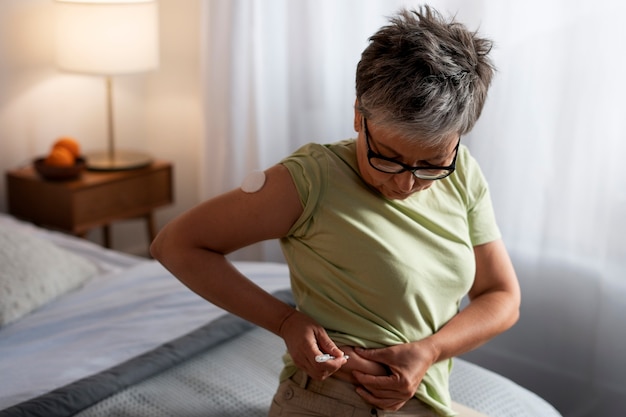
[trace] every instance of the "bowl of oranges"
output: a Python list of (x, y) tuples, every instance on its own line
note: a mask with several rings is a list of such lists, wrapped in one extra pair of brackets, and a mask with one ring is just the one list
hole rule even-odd
[(35, 170), (44, 178), (50, 180), (70, 180), (79, 178), (86, 166), (85, 159), (80, 156), (80, 145), (78, 141), (70, 137), (61, 137), (54, 142), (47, 156), (35, 159), (34, 164)]

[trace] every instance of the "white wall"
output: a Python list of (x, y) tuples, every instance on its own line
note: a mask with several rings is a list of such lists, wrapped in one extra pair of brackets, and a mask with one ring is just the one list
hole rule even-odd
[[(105, 85), (102, 78), (62, 73), (54, 66), (54, 6), (52, 0), (1, 0), (0, 5), (0, 169), (3, 173), (46, 153), (54, 140), (59, 136), (68, 135), (77, 138), (86, 152), (106, 147)], [(160, 0), (160, 68), (152, 73), (114, 77), (116, 141), (118, 148), (131, 148), (150, 152), (154, 157), (172, 161), (174, 165), (175, 191), (175, 204), (157, 211), (157, 222), (160, 227), (174, 215), (197, 203), (198, 189), (197, 149), (202, 136), (200, 72), (200, 16), (201, 0)], [(113, 244), (115, 248), (132, 252), (146, 251), (147, 241), (143, 222), (132, 220), (113, 225)], [(0, 211), (7, 212), (6, 187), (4, 179), (0, 183)], [(102, 239), (98, 230), (88, 236), (95, 241)]]

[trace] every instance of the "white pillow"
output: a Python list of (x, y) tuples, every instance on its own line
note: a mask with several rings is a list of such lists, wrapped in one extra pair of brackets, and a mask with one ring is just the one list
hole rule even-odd
[(0, 326), (10, 323), (59, 296), (78, 287), (88, 279), (97, 273), (98, 269), (91, 261), (57, 246), (53, 243), (19, 231), (0, 228)]

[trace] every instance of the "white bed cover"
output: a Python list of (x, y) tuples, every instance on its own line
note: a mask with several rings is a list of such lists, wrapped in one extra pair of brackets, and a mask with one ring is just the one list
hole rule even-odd
[[(85, 240), (37, 228), (0, 214), (0, 227), (14, 227), (53, 241), (57, 244), (91, 259), (100, 266), (102, 273), (81, 288), (65, 295), (15, 322), (0, 329), (0, 410), (106, 369), (145, 352), (205, 324), (224, 313), (221, 309), (205, 301), (186, 288), (156, 261), (124, 254), (103, 248)], [(235, 262), (236, 267), (269, 293), (289, 287), (288, 266), (278, 263)]]

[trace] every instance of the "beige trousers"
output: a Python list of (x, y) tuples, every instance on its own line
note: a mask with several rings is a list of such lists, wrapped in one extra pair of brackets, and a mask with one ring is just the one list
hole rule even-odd
[[(311, 379), (302, 371), (298, 371), (292, 378), (281, 383), (272, 402), (268, 417), (318, 417), (322, 416), (337, 417), (389, 417), (396, 416), (419, 417), (440, 417), (432, 408), (415, 398), (408, 401), (403, 408), (397, 411), (391, 411), (379, 410), (364, 402), (360, 396), (356, 393), (352, 384), (334, 378), (330, 378), (324, 381), (315, 381)], [(452, 408), (457, 412), (459, 417), (488, 417), (483, 414), (457, 403), (453, 403)]]

